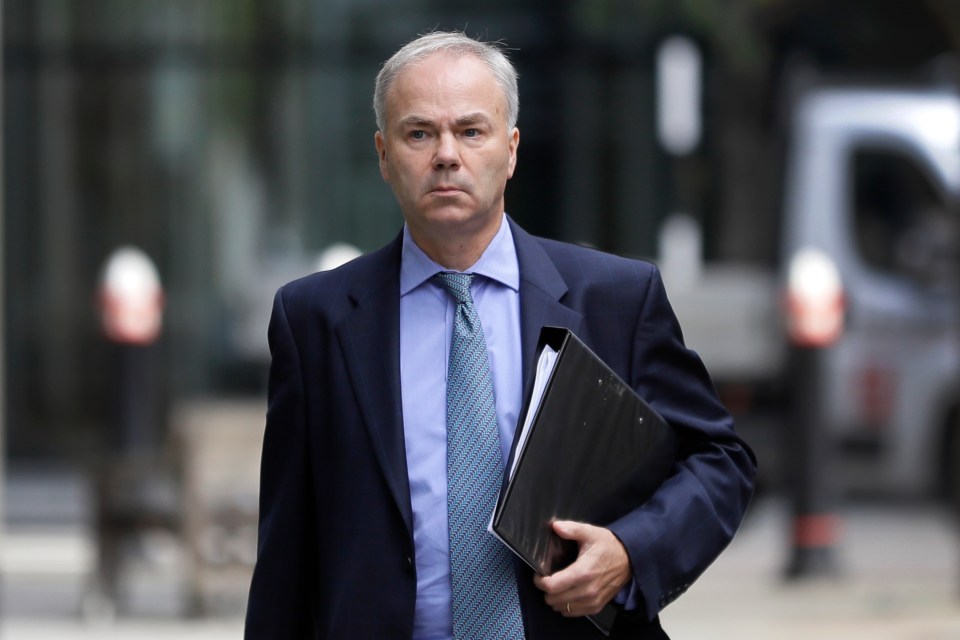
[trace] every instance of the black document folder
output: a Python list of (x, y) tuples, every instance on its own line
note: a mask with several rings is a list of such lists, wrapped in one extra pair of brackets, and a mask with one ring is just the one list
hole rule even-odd
[[(550, 528), (554, 520), (574, 520), (604, 527), (648, 499), (665, 479), (675, 461), (677, 445), (675, 434), (666, 422), (575, 335), (565, 328), (545, 327), (541, 330), (533, 391), (521, 414), (520, 439), (491, 523), (492, 532), (540, 575), (549, 575), (571, 563), (579, 553), (575, 542), (562, 540)], [(592, 621), (608, 634), (615, 612), (609, 607)]]

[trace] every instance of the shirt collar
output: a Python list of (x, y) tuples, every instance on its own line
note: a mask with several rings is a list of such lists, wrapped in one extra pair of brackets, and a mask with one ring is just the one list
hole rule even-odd
[[(484, 276), (516, 291), (519, 289), (519, 268), (511, 229), (505, 214), (502, 219), (500, 228), (476, 263), (465, 271)], [(404, 225), (400, 280), (400, 295), (404, 296), (439, 272), (448, 270), (432, 260), (417, 246), (409, 232), (408, 226)]]

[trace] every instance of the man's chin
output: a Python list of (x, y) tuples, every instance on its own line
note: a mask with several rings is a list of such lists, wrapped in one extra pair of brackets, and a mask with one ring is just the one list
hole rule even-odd
[[(501, 213), (495, 213), (457, 206), (449, 206), (447, 207), (432, 207), (428, 210), (420, 213), (416, 216), (417, 223), (426, 231), (433, 233), (440, 231), (447, 234), (456, 235), (483, 233), (491, 227), (499, 224)], [(410, 221), (408, 217), (408, 225)]]
[(481, 224), (486, 215), (472, 207), (459, 203), (451, 203), (443, 206), (432, 205), (424, 213), (424, 219), (430, 224), (445, 226), (451, 225), (458, 226), (462, 225)]

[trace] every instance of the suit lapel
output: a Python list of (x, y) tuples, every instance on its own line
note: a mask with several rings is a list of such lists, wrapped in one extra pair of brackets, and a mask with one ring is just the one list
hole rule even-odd
[(541, 328), (545, 326), (565, 327), (578, 334), (582, 324), (582, 315), (564, 305), (562, 301), (568, 290), (567, 285), (554, 263), (540, 244), (538, 240), (524, 231), (509, 218), (519, 264), (520, 281), (521, 335), (524, 399), (530, 386), (536, 348)]
[(345, 316), (336, 329), (346, 357), (346, 367), (358, 399), (364, 422), (369, 431), (373, 449), (408, 530), (412, 536), (412, 517), (403, 430), (400, 377), (399, 298), (399, 277), (401, 242), (400, 238), (373, 255), (353, 282), (348, 294), (354, 305), (353, 311)]

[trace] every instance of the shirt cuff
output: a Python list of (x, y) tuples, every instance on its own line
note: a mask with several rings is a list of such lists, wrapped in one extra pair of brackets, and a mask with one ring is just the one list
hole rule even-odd
[(614, 598), (614, 603), (621, 606), (625, 611), (632, 611), (637, 609), (639, 605), (638, 600), (638, 589), (634, 580), (631, 578), (627, 583)]

